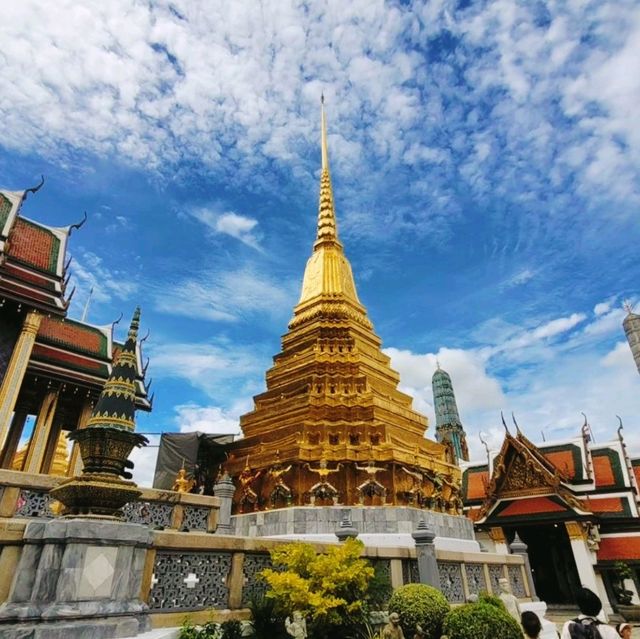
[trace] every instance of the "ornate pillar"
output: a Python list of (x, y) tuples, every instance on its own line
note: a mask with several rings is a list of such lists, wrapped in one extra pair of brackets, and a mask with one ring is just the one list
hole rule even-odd
[[(82, 471), (83, 466), (78, 443), (74, 441), (69, 462), (67, 476), (74, 477), (80, 475)], [(76, 429), (79, 430), (84, 429), (92, 412), (93, 406), (89, 399), (85, 399), (76, 424)]]
[(528, 554), (528, 547), (519, 537), (517, 533), (516, 533), (513, 541), (509, 547), (512, 554), (523, 556), (526, 575), (529, 588), (529, 592), (530, 596), (533, 601), (540, 601), (537, 596)]
[(217, 526), (215, 530), (215, 534), (233, 534), (231, 519), (232, 499), (235, 492), (235, 487), (230, 476), (225, 472), (218, 482), (214, 485), (213, 490), (214, 496), (220, 498), (221, 501), (218, 516)]
[(40, 473), (45, 454), (48, 441), (56, 411), (59, 393), (59, 389), (55, 388), (47, 391), (40, 408), (27, 453), (23, 469), (24, 472), (35, 473)]
[(597, 593), (599, 592), (595, 572), (593, 565), (593, 558), (587, 542), (588, 538), (582, 523), (571, 521), (564, 523), (569, 537), (571, 548), (581, 583), (588, 588)]
[(27, 416), (27, 410), (19, 410), (14, 413), (4, 447), (0, 455), (0, 468), (6, 469), (10, 469), (14, 457), (23, 431)]
[(14, 410), (34, 344), (43, 317), (38, 311), (29, 311), (26, 316), (20, 333), (15, 345), (0, 388), (0, 448), (2, 448), (8, 433), (10, 417)]
[(416, 530), (412, 534), (416, 547), (416, 552), (420, 582), (434, 587), (440, 589), (440, 581), (434, 541), (436, 536), (434, 531), (432, 530), (422, 516)]

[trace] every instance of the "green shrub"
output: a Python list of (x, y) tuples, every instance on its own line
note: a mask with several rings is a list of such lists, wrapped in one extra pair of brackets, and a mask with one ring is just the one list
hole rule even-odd
[(185, 618), (179, 632), (178, 639), (219, 639), (220, 635), (219, 628), (216, 623), (211, 621), (207, 622), (201, 626), (197, 627), (190, 622), (189, 618)]
[(383, 569), (382, 564), (374, 564), (374, 574), (369, 583), (366, 595), (366, 600), (370, 610), (386, 610), (388, 603), (393, 591), (389, 576)]
[(443, 633), (456, 639), (523, 639), (523, 634), (519, 624), (509, 613), (497, 606), (486, 603), (475, 603), (463, 605), (453, 609), (446, 615), (443, 625)]
[(504, 603), (498, 596), (492, 595), (484, 591), (478, 595), (478, 599), (477, 603), (483, 603), (494, 606), (506, 612), (507, 612), (506, 607)]
[(277, 612), (276, 607), (276, 602), (261, 595), (252, 598), (249, 604), (249, 608), (251, 612), (251, 621), (252, 631), (251, 636), (255, 639), (287, 639), (288, 636), (285, 630), (284, 621), (285, 617)]
[(439, 639), (441, 635), (442, 623), (450, 608), (446, 599), (440, 591), (433, 587), (423, 584), (409, 584), (396, 589), (389, 602), (389, 612), (397, 612), (400, 616), (400, 621), (405, 637), (413, 637), (417, 625), (421, 625), (427, 639)]
[(221, 635), (220, 639), (242, 639), (242, 623), (237, 620), (229, 620), (221, 623)]

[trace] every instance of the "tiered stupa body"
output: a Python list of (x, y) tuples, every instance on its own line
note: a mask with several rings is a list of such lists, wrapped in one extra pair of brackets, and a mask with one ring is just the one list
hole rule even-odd
[(239, 420), (245, 437), (235, 443), (225, 468), (235, 479), (238, 487), (234, 499), (235, 512), (299, 505), (359, 504), (364, 505), (397, 504), (427, 507), (456, 513), (460, 470), (445, 461), (445, 447), (424, 438), (428, 419), (412, 409), (412, 398), (398, 390), (399, 374), (390, 368), (390, 360), (381, 350), (381, 342), (358, 298), (352, 272), (338, 237), (327, 151), (324, 109), (322, 113), (322, 168), (317, 236), (305, 270), (301, 295), (282, 343), (282, 352), (274, 357), (274, 365), (266, 374), (267, 391), (255, 397), (255, 408)]
[(630, 303), (626, 303), (625, 308), (627, 315), (623, 322), (623, 327), (635, 362), (639, 373), (640, 373), (640, 315), (634, 312)]
[(449, 374), (438, 365), (432, 379), (432, 386), (436, 419), (436, 437), (437, 441), (448, 447), (448, 457), (454, 464), (462, 460), (469, 461), (469, 453), (466, 440), (466, 435), (460, 419), (451, 378)]

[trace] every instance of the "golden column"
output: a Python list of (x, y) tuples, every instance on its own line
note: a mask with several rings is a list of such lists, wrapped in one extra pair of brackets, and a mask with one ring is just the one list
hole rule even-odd
[[(74, 441), (68, 467), (67, 476), (74, 477), (80, 475), (83, 469), (83, 464), (78, 443)], [(77, 422), (76, 429), (80, 430), (85, 428), (92, 412), (93, 406), (90, 400), (86, 399), (83, 405)]]
[(10, 427), (10, 419), (15, 407), (34, 344), (43, 317), (38, 311), (29, 311), (25, 318), (22, 329), (18, 338), (0, 387), (0, 450), (2, 449)]
[(33, 473), (40, 473), (46, 452), (47, 446), (51, 432), (59, 396), (59, 388), (54, 388), (47, 391), (40, 408), (29, 445), (23, 469), (24, 472)]
[(8, 435), (3, 449), (0, 454), (0, 468), (11, 469), (13, 460), (23, 431), (26, 420), (28, 415), (26, 410), (17, 410), (14, 413)]

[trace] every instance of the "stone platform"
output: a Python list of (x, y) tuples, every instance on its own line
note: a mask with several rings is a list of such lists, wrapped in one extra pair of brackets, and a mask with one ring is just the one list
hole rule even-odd
[(437, 537), (475, 542), (473, 523), (468, 518), (405, 506), (323, 506), (312, 507), (297, 506), (275, 510), (240, 514), (231, 517), (232, 534), (251, 537), (285, 537), (317, 535), (329, 535), (333, 536), (343, 518), (345, 511), (349, 511), (352, 523), (360, 535), (396, 535), (409, 536), (416, 529), (421, 518), (433, 529)]

